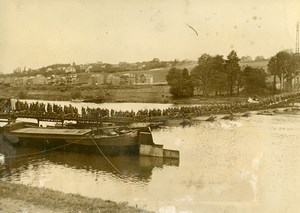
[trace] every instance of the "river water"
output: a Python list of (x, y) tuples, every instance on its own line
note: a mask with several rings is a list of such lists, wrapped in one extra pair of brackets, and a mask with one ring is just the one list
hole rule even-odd
[[(292, 111), (283, 113), (281, 108), (281, 112), (272, 116), (266, 115), (258, 115), (252, 111), (252, 117), (241, 117), (233, 121), (218, 119), (213, 122), (198, 122), (193, 125), (184, 127), (180, 126), (167, 127), (153, 130), (153, 137), (156, 144), (163, 144), (164, 148), (180, 150), (180, 161), (165, 160), (146, 157), (122, 156), (108, 157), (121, 174), (115, 169), (99, 154), (70, 153), (62, 150), (33, 155), (26, 157), (21, 156), (10, 159), (5, 169), (1, 169), (1, 178), (8, 181), (34, 186), (44, 187), (69, 193), (76, 193), (90, 197), (94, 197), (121, 202), (127, 202), (131, 205), (144, 209), (159, 212), (207, 212), (219, 213), (228, 212), (296, 213), (300, 212), (300, 111)], [(32, 148), (17, 147), (11, 152), (15, 155), (38, 152)], [(171, 105), (131, 104), (132, 108), (156, 107), (167, 108)], [(116, 109), (128, 109), (128, 104), (113, 104)]]

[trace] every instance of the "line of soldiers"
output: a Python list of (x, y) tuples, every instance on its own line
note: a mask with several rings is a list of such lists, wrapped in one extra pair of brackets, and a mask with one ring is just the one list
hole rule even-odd
[(158, 117), (175, 118), (189, 118), (206, 114), (233, 112), (245, 110), (251, 110), (258, 109), (272, 105), (282, 102), (291, 98), (300, 97), (300, 92), (285, 93), (276, 95), (269, 97), (264, 98), (256, 102), (248, 102), (248, 101), (229, 103), (222, 103), (210, 104), (195, 106), (177, 107), (173, 107), (161, 110), (162, 109), (143, 109), (136, 112), (127, 110), (125, 111), (116, 111), (112, 109), (100, 108), (88, 108), (81, 107), (81, 114), (79, 114), (78, 109), (72, 105), (66, 106), (62, 106), (55, 104), (46, 104), (37, 102), (28, 104), (27, 102), (22, 102), (17, 100), (15, 110), (16, 113), (21, 112), (30, 115), (41, 115), (54, 117), (57, 116), (67, 116), (73, 118), (98, 119), (101, 118), (131, 118), (136, 121), (144, 121), (148, 118)]

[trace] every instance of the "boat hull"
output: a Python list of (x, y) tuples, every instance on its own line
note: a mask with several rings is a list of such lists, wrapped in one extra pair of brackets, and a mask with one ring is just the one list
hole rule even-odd
[(57, 149), (62, 149), (67, 151), (90, 152), (102, 152), (106, 154), (112, 155), (127, 154), (137, 154), (139, 151), (139, 135), (138, 131), (134, 131), (124, 134), (115, 136), (101, 137), (96, 136), (89, 134), (88, 135), (76, 136), (65, 135), (64, 137), (55, 135), (37, 135), (39, 134), (31, 135), (16, 135), (19, 139), (19, 143), (16, 145), (25, 146), (29, 146), (38, 147), (42, 151)]

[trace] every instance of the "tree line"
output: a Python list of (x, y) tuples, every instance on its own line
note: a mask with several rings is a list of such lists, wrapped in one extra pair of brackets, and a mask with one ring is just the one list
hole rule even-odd
[[(227, 56), (226, 59), (221, 55), (212, 56), (208, 54), (204, 54), (199, 57), (198, 63), (190, 72), (186, 69), (171, 68), (166, 79), (170, 87), (170, 93), (175, 97), (189, 97), (198, 94), (205, 96), (217, 95), (238, 95), (242, 93), (246, 95), (259, 95), (267, 92), (290, 91), (292, 90), (292, 81), (299, 73), (299, 55), (288, 51), (280, 51), (275, 56), (271, 57), (268, 63), (268, 71), (263, 70), (265, 69), (248, 66), (241, 68), (239, 64), (240, 59), (235, 51), (231, 51)], [(269, 86), (266, 81), (268, 76), (273, 76), (273, 85)], [(280, 88), (277, 87), (277, 78), (280, 82)]]

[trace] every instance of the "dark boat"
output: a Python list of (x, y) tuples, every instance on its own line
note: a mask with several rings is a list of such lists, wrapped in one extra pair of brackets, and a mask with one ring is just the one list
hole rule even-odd
[(243, 114), (242, 117), (250, 117), (251, 115), (251, 113), (249, 112), (247, 112)]
[(232, 114), (228, 114), (230, 115), (224, 115), (226, 116), (222, 117), (222, 119), (227, 120), (234, 120), (235, 118), (236, 117)]
[(12, 124), (7, 126), (5, 131), (19, 139), (19, 143), (28, 146), (33, 145), (45, 149), (49, 149), (61, 146), (65, 149), (71, 149), (81, 151), (101, 151), (105, 153), (113, 155), (116, 154), (130, 153), (134, 154), (139, 152), (139, 146), (141, 142), (139, 137), (141, 132), (148, 132), (148, 138), (146, 142), (148, 144), (153, 144), (152, 136), (150, 131), (148, 128), (136, 129), (131, 129), (127, 127), (113, 126), (98, 128), (91, 128), (79, 129), (71, 128), (43, 127), (31, 126), (27, 124), (18, 123), (16, 124)]
[(84, 99), (83, 102), (96, 103), (103, 103), (103, 99), (99, 98), (95, 98), (93, 99)]
[(212, 122), (216, 120), (217, 116), (213, 115), (212, 115), (206, 119), (204, 120), (207, 121)]

